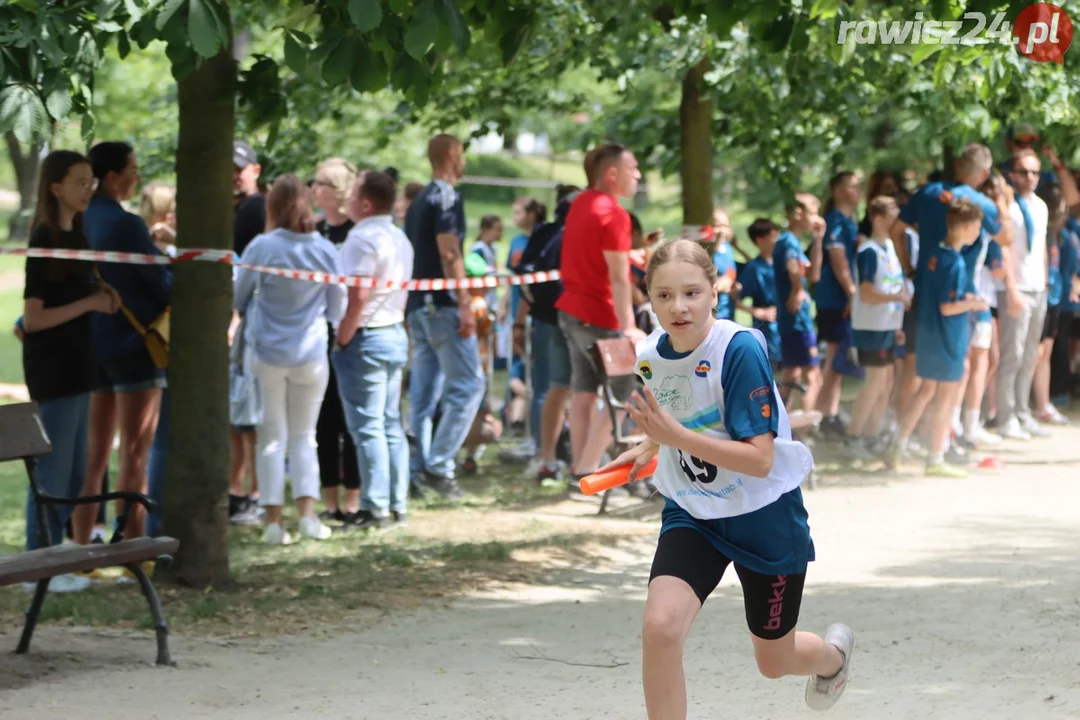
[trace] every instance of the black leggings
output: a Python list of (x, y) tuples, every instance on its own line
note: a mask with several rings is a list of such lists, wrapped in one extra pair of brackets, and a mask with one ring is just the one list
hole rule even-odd
[(360, 489), (360, 478), (356, 448), (345, 424), (343, 409), (338, 391), (335, 373), (331, 363), (328, 384), (316, 426), (317, 451), (320, 469), (321, 487), (336, 487), (343, 484), (347, 490)]
[(1073, 336), (1074, 316), (1072, 312), (1061, 311), (1058, 325), (1050, 360), (1051, 368), (1050, 393), (1051, 397), (1068, 394), (1073, 390), (1074, 379), (1069, 367), (1070, 340)]

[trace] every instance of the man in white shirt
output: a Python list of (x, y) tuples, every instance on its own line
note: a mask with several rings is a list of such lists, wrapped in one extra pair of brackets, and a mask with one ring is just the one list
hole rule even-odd
[(999, 294), (1000, 363), (997, 375), (998, 391), (997, 396), (998, 426), (1002, 437), (1014, 439), (1029, 439), (1033, 434), (1042, 436), (1050, 434), (1033, 417), (1030, 410), (1030, 398), (1036, 363), (1036, 357), (1047, 309), (1047, 241), (1048, 207), (1035, 193), (1041, 174), (1040, 160), (1031, 149), (1017, 151), (1012, 158), (1010, 175), (1015, 191), (1015, 200), (1008, 211), (1013, 230), (1011, 246), (1004, 248), (1005, 290)]
[[(337, 377), (346, 424), (356, 446), (362, 487), (360, 511), (351, 524), (360, 529), (381, 528), (406, 522), (409, 481), (409, 451), (401, 418), (401, 392), (403, 371), (408, 358), (409, 342), (403, 323), (408, 291), (403, 289), (349, 287), (347, 311), (339, 326), (332, 360)], [(342, 247), (342, 265), (347, 275), (375, 278), (381, 283), (398, 283), (411, 279), (414, 250), (408, 238), (393, 222), (392, 212), (396, 194), (394, 179), (382, 172), (367, 172), (358, 178), (349, 202), (349, 215), (356, 223)]]

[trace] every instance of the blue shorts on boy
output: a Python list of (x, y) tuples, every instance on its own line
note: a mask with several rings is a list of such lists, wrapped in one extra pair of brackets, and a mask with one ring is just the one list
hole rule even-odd
[(690, 528), (702, 534), (720, 554), (757, 573), (782, 575), (804, 573), (808, 562), (815, 557), (799, 486), (813, 468), (813, 461), (807, 446), (792, 440), (787, 414), (773, 380), (764, 338), (756, 331), (719, 319), (699, 347), (688, 353), (675, 353), (664, 331), (658, 330), (637, 345), (638, 373), (663, 408), (688, 429), (712, 438), (738, 441), (770, 433), (775, 437), (773, 466), (767, 478), (753, 478), (717, 466), (673, 448), (661, 445), (658, 468), (652, 480), (666, 500), (661, 535), (675, 527)]
[[(727, 277), (734, 280), (736, 275), (736, 264), (732, 244), (725, 242), (718, 244), (713, 254), (713, 261), (719, 278)], [(716, 317), (730, 320), (734, 319), (734, 303), (732, 297), (729, 293), (720, 293), (716, 308)]]
[(917, 325), (918, 339), (918, 351), (916, 359), (916, 375), (920, 378), (942, 382), (953, 382), (962, 379), (969, 342), (969, 326), (968, 313), (960, 313), (947, 316), (941, 313), (941, 305), (961, 301), (965, 298), (968, 285), (966, 269), (960, 252), (940, 245), (929, 257), (922, 287)]
[[(792, 284), (787, 269), (789, 260), (794, 260), (804, 266), (809, 266), (809, 261), (805, 254), (797, 237), (789, 231), (785, 231), (779, 237), (773, 251), (773, 262), (775, 277), (777, 308), (777, 325), (781, 340), (781, 351), (783, 364), (788, 367), (810, 367), (818, 365), (817, 350), (817, 340), (810, 311), (809, 294), (795, 314), (788, 310), (786, 303), (792, 291)], [(801, 282), (804, 291), (808, 290), (804, 276)]]

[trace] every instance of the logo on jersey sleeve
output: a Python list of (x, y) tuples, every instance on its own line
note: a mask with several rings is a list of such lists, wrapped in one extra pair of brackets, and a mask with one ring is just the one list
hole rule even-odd
[(701, 360), (697, 365), (695, 369), (695, 375), (701, 378), (705, 378), (711, 370), (711, 364), (706, 360)]
[(945, 204), (951, 204), (954, 199), (954, 194), (949, 190), (943, 190), (938, 197), (939, 201)]
[(653, 376), (653, 372), (650, 363), (647, 361), (641, 361), (638, 366), (638, 371), (641, 376), (646, 380), (651, 380)]

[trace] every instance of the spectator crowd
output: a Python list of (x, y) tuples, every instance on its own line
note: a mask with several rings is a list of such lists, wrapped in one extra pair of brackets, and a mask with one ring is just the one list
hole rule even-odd
[[(578, 480), (611, 458), (613, 432), (629, 420), (602, 407), (608, 397), (621, 402), (637, 387), (635, 377), (606, 378), (594, 352), (599, 339), (643, 340), (656, 327), (643, 272), (663, 233), (648, 232), (621, 201), (636, 196), (641, 174), (632, 149), (611, 143), (586, 155), (582, 187), (559, 186), (551, 210), (534, 197), (517, 198), (509, 219), (515, 231), (499, 268), (504, 218), (484, 216), (474, 242), (467, 243), (466, 208), (459, 188), (466, 166), (465, 146), (454, 136), (439, 134), (428, 143), (429, 183), (400, 185), (396, 169), (364, 170), (339, 157), (322, 161), (309, 182), (287, 173), (264, 187), (258, 153), (244, 141), (234, 142), (234, 249), (241, 264), (401, 281), (560, 270), (558, 281), (478, 290), (360, 289), (235, 269), (230, 346), (231, 453), (228, 513), (234, 524), (260, 525), (267, 545), (326, 539), (336, 530), (372, 530), (406, 525), (410, 499), (428, 494), (461, 497), (460, 474), (475, 471), (485, 447), (514, 432), (524, 439), (514, 454), (537, 482), (560, 482), (579, 500)], [(962, 149), (954, 164), (910, 187), (906, 173), (841, 171), (829, 180), (822, 199), (810, 190), (795, 193), (779, 221), (758, 217), (738, 244), (728, 214), (719, 208), (699, 241), (712, 253), (717, 272), (717, 318), (747, 322), (763, 335), (789, 409), (821, 420), (811, 434), (868, 467), (925, 456), (928, 476), (965, 476), (972, 451), (1046, 435), (1067, 419), (1060, 410), (1077, 392), (1077, 357), (1080, 341), (1080, 192), (1073, 174), (1030, 127), (1009, 132), (1004, 161), (995, 166), (989, 147), (975, 143)], [(54, 448), (40, 463), (40, 479), (47, 492), (68, 496), (97, 494), (109, 484), (163, 501), (168, 409), (167, 357), (149, 331), (169, 321), (170, 267), (30, 258), (26, 264), (25, 305), (16, 330), (23, 342), (25, 380)], [(175, 190), (157, 182), (143, 187), (135, 213), (127, 210), (141, 184), (136, 151), (123, 142), (101, 142), (86, 154), (55, 150), (42, 163), (30, 246), (175, 255)], [(105, 509), (85, 504), (68, 517), (50, 513), (47, 542), (106, 540)], [(160, 533), (160, 511), (146, 518), (133, 506), (123, 531), (127, 538)], [(94, 577), (73, 574), (53, 580), (52, 590), (83, 590)], [(42, 544), (31, 496), (27, 505), (27, 548)], [(850, 414), (840, 407), (845, 377), (860, 383)], [(287, 479), (299, 521), (291, 530), (283, 520)], [(507, 367), (505, 387), (495, 387), (495, 366)], [(640, 484), (617, 492), (649, 495), (649, 486)], [(110, 479), (109, 459), (115, 444), (120, 461)]]

